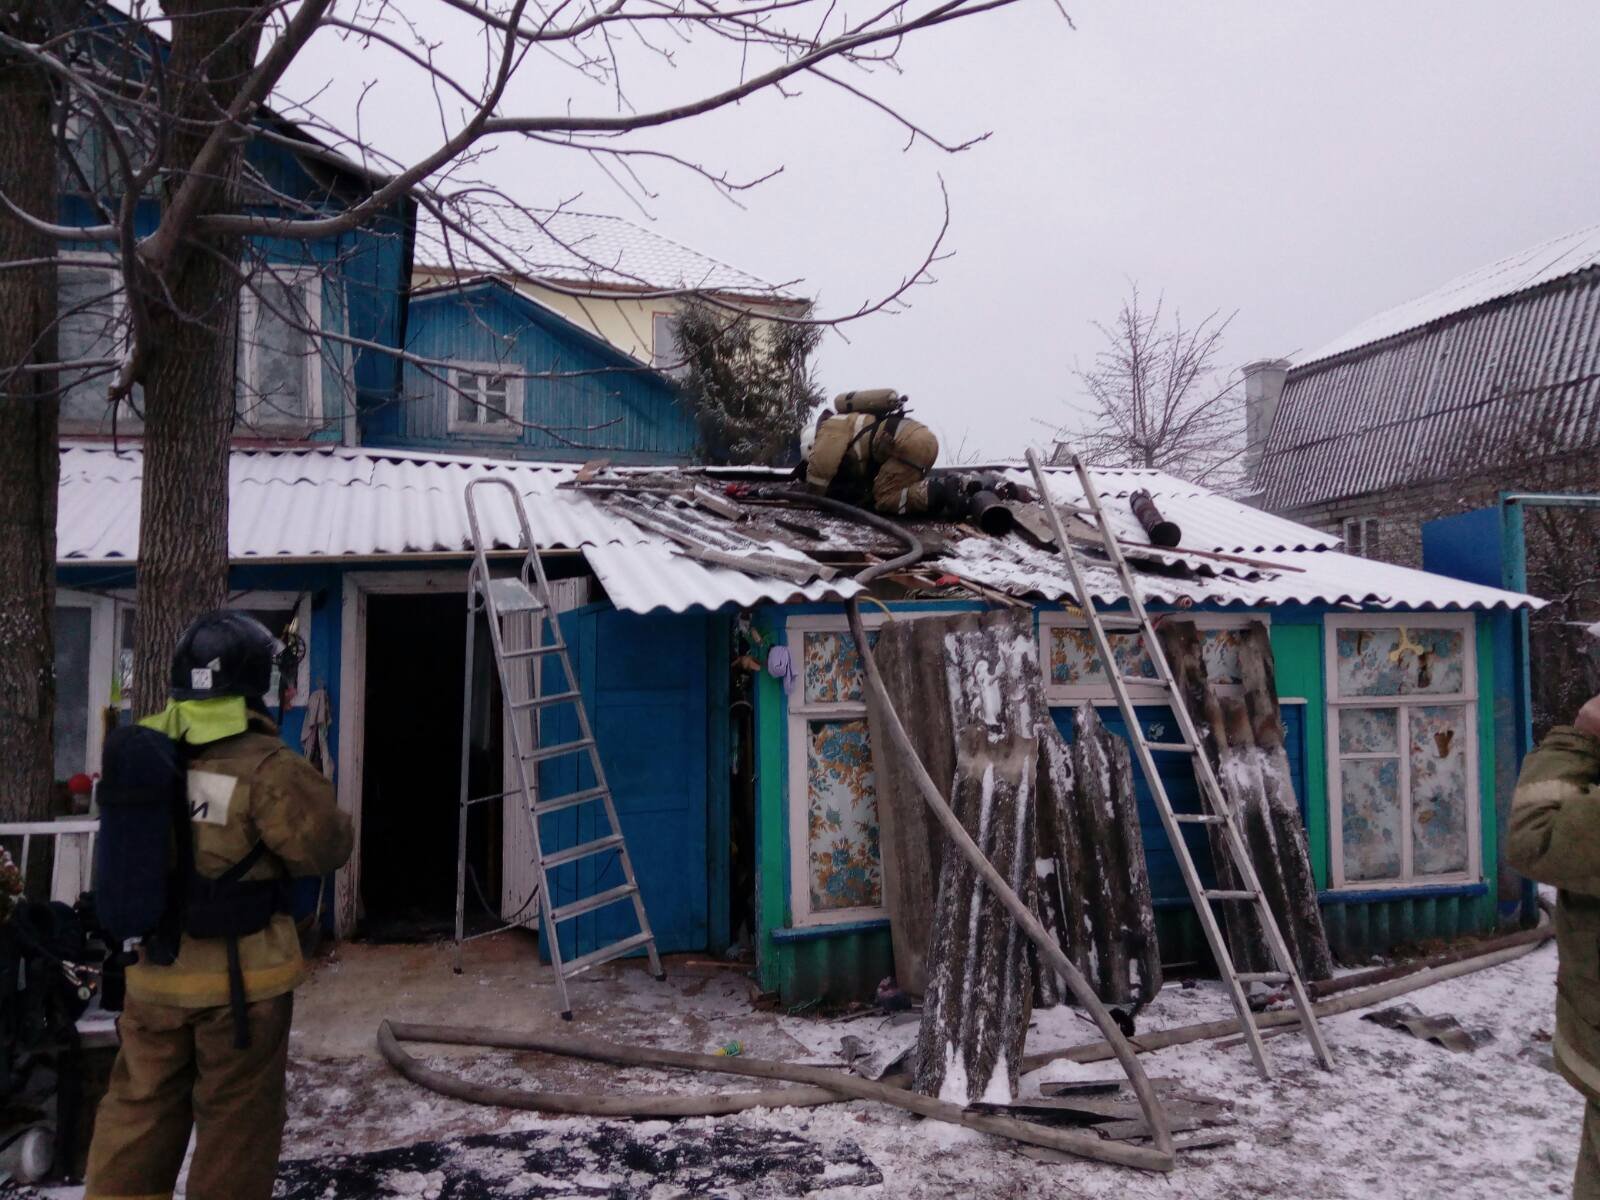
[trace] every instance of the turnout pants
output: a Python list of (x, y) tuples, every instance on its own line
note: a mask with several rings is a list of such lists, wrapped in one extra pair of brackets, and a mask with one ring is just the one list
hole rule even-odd
[(1580, 1145), (1572, 1192), (1573, 1200), (1600, 1200), (1600, 1106), (1590, 1099), (1586, 1105)]
[(88, 1165), (85, 1200), (166, 1200), (171, 1197), (193, 1128), (197, 1139), (186, 1186), (188, 1200), (271, 1200), (285, 1118), (285, 1077), (293, 992), (248, 1005), (251, 1047), (235, 1050), (233, 1018), (228, 1007), (184, 1008), (129, 1000), (119, 1024), (122, 1042), (107, 1094), (98, 1107)]

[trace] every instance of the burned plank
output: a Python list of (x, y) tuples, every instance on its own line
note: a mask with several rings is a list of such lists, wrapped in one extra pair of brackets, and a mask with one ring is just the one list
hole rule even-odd
[(1266, 821), (1273, 834), (1274, 850), (1273, 866), (1282, 907), (1273, 907), (1303, 977), (1309, 980), (1331, 979), (1334, 965), (1323, 924), (1304, 826), (1293, 787), (1275, 681), (1275, 670), (1269, 635), (1264, 625), (1254, 621), (1240, 637), (1239, 654), (1245, 709), (1250, 723), (1253, 742), (1261, 754)]
[[(931, 938), (944, 838), (912, 779), (909, 764), (883, 730), (884, 716), (876, 694), (869, 688), (866, 695), (875, 779), (884, 903), (890, 920), (896, 979), (901, 989), (918, 997), (926, 991), (928, 946)], [(948, 800), (955, 771), (955, 746), (944, 661), (945, 620), (931, 618), (889, 621), (879, 631), (873, 651), (890, 699), (906, 727), (930, 775)]]
[[(1046, 714), (1040, 728), (1037, 782), (1039, 857), (1037, 864), (1039, 914), (1044, 925), (1054, 935), (1064, 954), (1085, 977), (1093, 979), (1091, 929), (1084, 885), (1086, 865), (1079, 819), (1076, 814), (1075, 782), (1072, 755)], [(1053, 972), (1041, 969), (1035, 956), (1035, 1005), (1048, 1008), (1063, 999), (1063, 985)]]
[[(963, 1104), (978, 1099), (1010, 1099), (1015, 1094), (1030, 1008), (1031, 980), (1022, 932), (964, 858), (950, 853), (942, 861), (927, 968), (928, 973), (914, 1087), (920, 1093)], [(1037, 757), (1035, 700), (1022, 672), (1035, 661), (1031, 623), (1026, 615), (1008, 612), (961, 616), (948, 622), (942, 652), (957, 750), (952, 807), (985, 856), (1016, 893), (1027, 901), (1035, 889), (1036, 831), (1034, 796)]]

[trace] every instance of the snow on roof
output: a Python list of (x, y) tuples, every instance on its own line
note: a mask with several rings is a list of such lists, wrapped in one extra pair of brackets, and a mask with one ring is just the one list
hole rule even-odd
[(415, 259), (419, 267), (469, 274), (518, 275), (525, 278), (646, 291), (697, 289), (782, 300), (795, 298), (771, 283), (641, 226), (615, 216), (566, 210), (529, 210), (503, 204), (477, 204), (458, 218), (487, 248), (442, 227), (427, 210), (418, 214)]
[[(789, 538), (771, 537), (768, 508), (739, 526), (702, 507), (663, 509), (647, 529), (600, 495), (557, 486), (575, 479), (577, 467), (377, 449), (234, 449), (231, 460), (229, 553), (235, 562), (328, 560), (468, 553), (469, 543), (463, 493), (471, 479), (506, 477), (522, 492), (539, 546), (580, 551), (619, 610), (638, 612), (844, 599), (861, 589), (846, 573), (837, 576)], [(1145, 541), (1125, 501), (1131, 490), (1146, 489), (1184, 529), (1184, 544), (1169, 554), (1144, 550), (1143, 556), (1187, 568), (1140, 575), (1142, 595), (1153, 604), (1207, 603), (1254, 606), (1299, 603), (1353, 604), (1383, 608), (1454, 609), (1537, 606), (1533, 598), (1337, 553), (1335, 539), (1154, 471), (1095, 471), (1118, 539), (1135, 546)], [(62, 448), (57, 539), (60, 565), (130, 562), (137, 556), (141, 452), (70, 444)], [(1069, 586), (1061, 560), (1013, 535), (996, 539), (965, 527), (942, 527), (948, 535), (930, 566), (1021, 597), (1068, 598)], [(686, 554), (679, 544), (683, 535), (719, 553), (785, 560), (786, 574), (753, 560), (750, 569), (710, 565)], [(870, 548), (871, 528), (849, 522), (831, 523), (808, 513), (804, 523), (829, 527), (818, 541)], [(484, 530), (496, 548), (515, 549), (518, 537), (508, 507), (491, 504), (484, 511)], [(1090, 586), (1102, 604), (1120, 600), (1115, 578), (1104, 568), (1089, 570)], [(1059, 468), (1050, 472), (1052, 491), (1060, 501), (1081, 501), (1074, 475)], [(715, 473), (667, 469), (654, 473), (719, 481)], [(629, 502), (661, 503), (659, 496), (642, 491)], [(674, 526), (678, 541), (657, 531), (663, 523)], [(1250, 555), (1249, 563), (1216, 555)]]
[(1424, 295), (1372, 316), (1316, 350), (1299, 354), (1292, 359), (1295, 370), (1416, 329), (1439, 320), (1589, 268), (1600, 266), (1600, 225), (1595, 225), (1539, 244), (1463, 274)]

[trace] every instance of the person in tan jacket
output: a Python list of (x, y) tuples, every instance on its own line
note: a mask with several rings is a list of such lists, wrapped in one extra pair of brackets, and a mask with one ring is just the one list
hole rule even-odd
[[(237, 936), (237, 971), (230, 974), (229, 938), (182, 935), (169, 962), (147, 946), (127, 972), (125, 1008), (119, 1023), (121, 1046), (106, 1095), (97, 1111), (84, 1200), (153, 1200), (171, 1197), (193, 1129), (196, 1136), (186, 1191), (189, 1200), (268, 1200), (272, 1193), (285, 1118), (285, 1078), (294, 989), (307, 975), (292, 914), (282, 904), (258, 930)], [(222, 611), (202, 615), (181, 637), (173, 662), (173, 701), (163, 713), (143, 721), (188, 746), (187, 786), (196, 876), (213, 881), (254, 856), (241, 881), (280, 881), (325, 875), (344, 864), (353, 846), (351, 820), (338, 809), (330, 782), (285, 745), (260, 702), (269, 685), (276, 642), (266, 628), (244, 614)]]
[(1509, 863), (1528, 877), (1558, 888), (1554, 922), (1559, 958), (1553, 1052), (1559, 1071), (1587, 1100), (1573, 1189), (1574, 1200), (1600, 1200), (1600, 699), (1598, 695), (1583, 706), (1571, 726), (1555, 726), (1524, 762), (1514, 796), (1507, 849)]

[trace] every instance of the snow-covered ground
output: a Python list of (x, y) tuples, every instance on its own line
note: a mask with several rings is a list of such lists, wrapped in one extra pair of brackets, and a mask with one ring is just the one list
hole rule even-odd
[[(849, 1140), (863, 1150), (885, 1179), (881, 1185), (828, 1187), (825, 1178), (808, 1195), (844, 1200), (851, 1197), (940, 1198), (956, 1196), (1216, 1200), (1268, 1197), (1306, 1200), (1506, 1200), (1567, 1194), (1583, 1104), (1549, 1064), (1556, 952), (1550, 944), (1514, 962), (1413, 993), (1400, 1000), (1492, 1032), (1492, 1040), (1472, 1053), (1453, 1053), (1347, 1014), (1323, 1022), (1339, 1066), (1333, 1075), (1316, 1068), (1302, 1039), (1291, 1033), (1266, 1042), (1278, 1074), (1269, 1084), (1256, 1078), (1246, 1048), (1199, 1043), (1144, 1056), (1147, 1072), (1235, 1102), (1237, 1144), (1184, 1154), (1177, 1172), (1162, 1177), (1084, 1162), (1041, 1165), (1002, 1141), (867, 1103), (749, 1113), (684, 1125), (795, 1132), (827, 1145)], [(307, 1057), (297, 1052), (292, 1067), (286, 1158), (307, 1158), (500, 1131), (574, 1129), (583, 1123), (450, 1101), (402, 1081), (372, 1056)], [(586, 1033), (707, 1051), (736, 1036), (748, 1055), (821, 1063), (833, 1061), (845, 1033), (875, 1045), (904, 1038), (913, 1028), (877, 1018), (831, 1021), (751, 1012), (745, 982), (732, 972), (658, 985), (630, 967), (606, 982), (608, 1002), (603, 1022), (578, 1021)], [(427, 1061), (473, 1079), (565, 1091), (584, 1086), (680, 1093), (756, 1086), (755, 1082), (610, 1069), (528, 1055), (440, 1053)], [(1142, 1031), (1227, 1016), (1226, 1001), (1217, 985), (1169, 986), (1140, 1021)], [(1029, 1051), (1095, 1039), (1094, 1030), (1069, 1007), (1034, 1013)], [(1046, 1079), (1115, 1077), (1119, 1069), (1111, 1062), (1091, 1066), (1057, 1063), (1022, 1080), (1025, 1095)], [(626, 1176), (598, 1173), (572, 1195), (651, 1195)], [(517, 1025), (516, 1007), (509, 998), (502, 1025)], [(389, 999), (395, 1016), (406, 1016), (403, 996)], [(397, 1185), (383, 1200), (412, 1194)]]

